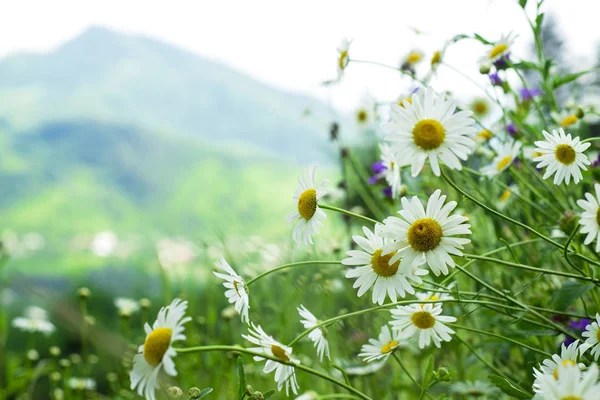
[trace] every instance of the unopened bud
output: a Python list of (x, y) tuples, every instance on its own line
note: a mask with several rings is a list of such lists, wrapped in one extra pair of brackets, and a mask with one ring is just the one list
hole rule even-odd
[(51, 381), (56, 382), (60, 381), (61, 377), (61, 376), (60, 372), (54, 371), (56, 372), (52, 372), (49, 377)]
[(399, 193), (402, 198), (408, 194), (408, 187), (405, 185), (401, 185)]
[(28, 350), (26, 355), (27, 357), (30, 361), (37, 361), (39, 358), (39, 354), (36, 349), (31, 349), (29, 350)]
[(450, 373), (447, 368), (443, 367), (440, 367), (434, 374), (439, 382), (448, 382), (452, 379)]
[(146, 309), (150, 308), (151, 304), (151, 301), (147, 298), (143, 298), (139, 300), (139, 304), (142, 309)]
[(51, 348), (50, 346), (49, 352), (51, 356), (56, 357), (60, 356), (61, 352), (60, 348), (57, 346), (52, 346)]
[(558, 220), (558, 224), (560, 228), (566, 235), (570, 235), (577, 226), (578, 224), (578, 214), (572, 210), (568, 210), (563, 213), (562, 217)]
[(88, 299), (91, 295), (91, 292), (89, 288), (86, 287), (82, 287), (78, 289), (77, 293), (80, 298), (80, 299), (84, 300)]
[(250, 397), (251, 400), (264, 400), (264, 394), (263, 396), (262, 392), (256, 391)]
[(167, 389), (167, 393), (170, 399), (179, 399), (183, 397), (183, 393), (182, 389), (176, 386), (172, 386)]
[(583, 109), (579, 107), (576, 110), (575, 115), (578, 119), (582, 119), (585, 115), (585, 113)]
[(196, 399), (200, 398), (201, 394), (201, 390), (200, 389), (196, 387), (191, 387), (193, 388), (189, 389), (188, 394), (191, 400), (192, 399)]
[(118, 376), (117, 374), (113, 372), (108, 372), (106, 376), (107, 381), (113, 383), (118, 381)]
[(77, 365), (81, 363), (82, 361), (82, 359), (80, 355), (76, 353), (74, 353), (70, 355), (70, 359), (72, 364), (75, 365)]
[(479, 71), (480, 73), (485, 75), (489, 73), (491, 69), (491, 66), (489, 65), (481, 65), (479, 69)]

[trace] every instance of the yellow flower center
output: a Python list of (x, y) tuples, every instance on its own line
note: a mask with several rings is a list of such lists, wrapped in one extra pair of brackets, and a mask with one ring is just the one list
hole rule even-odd
[(539, 157), (545, 154), (542, 152), (535, 151), (532, 153), (532, 157), (535, 158)]
[(560, 122), (561, 127), (566, 127), (571, 125), (577, 122), (578, 120), (577, 116), (573, 115), (570, 115), (566, 117)]
[(347, 62), (348, 56), (348, 52), (347, 50), (343, 50), (340, 54), (338, 62), (338, 66), (342, 71), (347, 66), (348, 60)]
[(568, 396), (563, 397), (559, 400), (584, 400), (581, 397), (572, 395), (568, 395)]
[(440, 51), (436, 51), (433, 56), (431, 60), (431, 65), (432, 67), (436, 65), (441, 62), (441, 53)]
[(395, 275), (399, 267), (400, 261), (398, 261), (391, 265), (389, 263), (390, 259), (395, 255), (395, 252), (382, 256), (382, 249), (377, 249), (373, 254), (371, 258), (371, 265), (376, 274), (380, 276), (387, 277)]
[[(570, 360), (566, 359), (568, 360), (563, 360), (561, 364), (566, 367), (569, 366), (576, 366), (576, 362), (572, 360)], [(556, 380), (558, 380), (558, 365), (554, 370), (553, 375)]]
[(233, 283), (234, 288), (237, 294), (240, 295), (240, 292), (238, 287), (239, 283), (238, 282), (234, 280)]
[(557, 160), (563, 164), (568, 165), (572, 164), (576, 158), (576, 152), (574, 148), (569, 145), (565, 144), (559, 144), (556, 148), (555, 152), (555, 156)]
[(277, 358), (278, 358), (287, 362), (291, 361), (289, 357), (286, 353), (284, 349), (278, 346), (273, 344), (271, 347), (272, 354)]
[(412, 104), (412, 99), (411, 97), (407, 97), (407, 98), (399, 100), (398, 103), (399, 106), (403, 108), (405, 108), (403, 102), (405, 101), (410, 104)]
[[(597, 339), (599, 343), (600, 341), (600, 330), (599, 328), (596, 332), (596, 339)], [(600, 215), (600, 208), (597, 213), (597, 220), (600, 220), (599, 213)], [(600, 222), (599, 223), (600, 225)]]
[(418, 311), (413, 314), (411, 318), (413, 324), (420, 329), (428, 329), (432, 328), (435, 324), (435, 319), (429, 312), (425, 311)]
[(502, 54), (508, 49), (508, 45), (503, 43), (497, 45), (490, 51), (489, 58), (492, 59), (496, 58), (497, 56)]
[(368, 118), (368, 114), (366, 110), (362, 109), (357, 112), (357, 119), (360, 123), (364, 123), (367, 119)]
[(150, 333), (147, 337), (144, 344), (144, 350), (143, 355), (148, 364), (155, 368), (161, 362), (170, 344), (172, 334), (172, 330), (169, 328), (157, 328)]
[(507, 189), (501, 194), (500, 199), (500, 201), (503, 202), (507, 201), (512, 195), (512, 192), (508, 189)]
[(413, 140), (417, 146), (424, 150), (430, 150), (438, 148), (444, 141), (445, 137), (445, 129), (437, 120), (431, 119), (425, 119), (418, 122), (413, 128)]
[(477, 134), (477, 137), (486, 141), (489, 141), (493, 136), (493, 134), (488, 130), (483, 130)]
[(389, 353), (396, 348), (399, 344), (399, 342), (395, 340), (393, 340), (388, 343), (382, 346), (381, 349), (382, 354), (386, 354)]
[(426, 252), (435, 249), (440, 244), (442, 237), (442, 229), (438, 222), (430, 218), (421, 218), (412, 223), (408, 230), (408, 242), (414, 250), (421, 252)]
[(429, 297), (425, 300), (436, 301), (441, 299), (437, 296), (437, 295), (433, 295)]
[(497, 171), (501, 171), (506, 167), (512, 162), (512, 157), (510, 156), (506, 156), (498, 162), (497, 167)]
[(477, 398), (485, 395), (485, 393), (478, 389), (477, 389), (472, 388), (467, 390), (467, 393), (469, 396)]
[(407, 62), (410, 64), (415, 64), (421, 61), (422, 57), (422, 54), (418, 52), (412, 52), (408, 55), (407, 60)]
[(301, 194), (298, 200), (298, 206), (297, 204), (298, 211), (302, 218), (306, 220), (310, 220), (316, 212), (317, 204), (317, 198), (315, 189), (308, 189)]
[(488, 110), (488, 106), (487, 102), (481, 99), (477, 99), (472, 105), (472, 109), (474, 113), (480, 116), (487, 114)]

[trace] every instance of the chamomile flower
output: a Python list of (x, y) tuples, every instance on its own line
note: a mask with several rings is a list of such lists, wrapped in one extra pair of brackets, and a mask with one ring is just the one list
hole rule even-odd
[(247, 286), (243, 278), (235, 272), (223, 257), (216, 263), (218, 269), (225, 272), (225, 274), (217, 272), (212, 273), (219, 278), (224, 280), (223, 286), (226, 288), (225, 295), (230, 303), (234, 303), (235, 310), (241, 315), (242, 322), (249, 323), (248, 309), (250, 308), (249, 303), (249, 298)]
[(400, 271), (405, 272), (409, 271), (416, 265), (422, 265), (425, 261), (436, 276), (448, 274), (448, 267), (454, 267), (455, 263), (451, 255), (462, 256), (463, 245), (470, 243), (470, 239), (453, 237), (457, 235), (470, 234), (470, 225), (465, 223), (469, 219), (461, 215), (450, 215), (457, 205), (456, 201), (451, 201), (444, 205), (447, 196), (442, 194), (438, 188), (429, 199), (425, 210), (420, 200), (415, 195), (410, 202), (406, 197), (401, 199), (403, 209), (398, 212), (402, 218), (394, 217), (387, 217), (381, 229), (381, 235), (392, 240), (384, 246), (383, 256), (392, 255), (389, 261), (392, 265), (402, 258), (399, 267)]
[(558, 379), (559, 367), (560, 365), (565, 366), (569, 365), (578, 366), (581, 370), (585, 369), (585, 365), (578, 362), (579, 357), (584, 353), (587, 348), (586, 344), (579, 346), (579, 341), (577, 340), (569, 345), (568, 347), (563, 344), (562, 343), (560, 355), (556, 354), (552, 355), (550, 359), (543, 360), (539, 369), (534, 368), (534, 372), (535, 380), (533, 386), (535, 393), (540, 391), (541, 378), (545, 375), (552, 375), (556, 379)]
[(376, 119), (376, 115), (375, 100), (370, 94), (366, 93), (362, 97), (358, 108), (355, 113), (356, 121), (358, 125), (364, 128), (369, 128), (374, 123)]
[(495, 43), (494, 43), (492, 48), (487, 50), (485, 54), (479, 60), (481, 64), (489, 65), (498, 62), (504, 58), (509, 56), (514, 39), (513, 35), (509, 33), (508, 35), (502, 35), (500, 39)]
[(338, 53), (337, 69), (338, 73), (338, 80), (342, 78), (344, 72), (349, 62), (349, 48), (352, 41), (345, 38), (343, 38), (340, 45), (337, 49)]
[[(309, 338), (317, 349), (317, 354), (321, 362), (323, 361), (323, 356), (326, 355), (328, 359), (331, 359), (329, 351), (329, 344), (321, 328), (316, 328), (311, 331), (308, 336)], [(314, 327), (318, 324), (317, 318), (305, 307), (302, 304), (297, 310), (302, 318), (301, 322), (305, 329), (310, 329)]]
[[(292, 348), (284, 345), (276, 341), (273, 337), (269, 335), (260, 327), (252, 323), (249, 329), (249, 335), (242, 335), (245, 339), (258, 346), (258, 347), (249, 348), (249, 350), (267, 355), (281, 360), (286, 363), (299, 364), (300, 361), (291, 357), (292, 352)], [(267, 358), (263, 372), (268, 373), (275, 371), (275, 380), (278, 386), (280, 392), (285, 384), (286, 395), (289, 395), (290, 387), (294, 394), (298, 394), (299, 385), (298, 385), (294, 366), (278, 362)], [(253, 359), (258, 362), (266, 359), (256, 355)]]
[(475, 98), (472, 103), (471, 102), (470, 108), (473, 112), (473, 113), (479, 117), (483, 117), (487, 115), (489, 113), (490, 109), (489, 105), (486, 99), (482, 98)]
[(155, 390), (158, 386), (158, 376), (162, 368), (169, 376), (177, 376), (173, 357), (177, 354), (171, 345), (176, 341), (185, 340), (184, 329), (184, 324), (190, 321), (191, 317), (185, 317), (188, 302), (175, 298), (170, 305), (161, 308), (152, 327), (147, 322), (144, 327), (146, 335), (145, 343), (140, 346), (133, 360), (133, 368), (130, 374), (132, 391), (137, 388), (137, 393), (149, 400), (156, 400)]
[(462, 111), (455, 113), (456, 105), (453, 101), (445, 99), (430, 88), (426, 90), (420, 90), (412, 95), (412, 104), (403, 100), (403, 108), (393, 103), (390, 110), (391, 121), (383, 127), (390, 133), (385, 139), (392, 143), (392, 151), (397, 154), (397, 158), (401, 165), (411, 164), (411, 173), (413, 177), (418, 176), (428, 158), (434, 174), (439, 177), (440, 173), (439, 159), (450, 168), (460, 170), (462, 166), (460, 160), (466, 160), (468, 156), (473, 150), (475, 143), (472, 137), (477, 132), (470, 111)]
[(138, 311), (140, 307), (137, 301), (129, 298), (125, 298), (119, 297), (114, 300), (114, 303), (119, 312), (120, 315), (126, 317), (131, 316), (133, 313)]
[(439, 315), (442, 313), (442, 304), (436, 304), (428, 303), (422, 305), (418, 304), (414, 304), (407, 306), (398, 306), (397, 309), (391, 310), (393, 320), (390, 323), (394, 329), (400, 331), (400, 338), (405, 339), (418, 336), (419, 347), (422, 349), (429, 345), (433, 341), (434, 345), (439, 348), (442, 341), (449, 342), (454, 331), (443, 323), (451, 323), (457, 320), (455, 317)]
[[(441, 293), (433, 291), (428, 291), (426, 292), (416, 292), (416, 296), (419, 300), (428, 301), (451, 300), (455, 298), (449, 293)], [(455, 282), (454, 282), (447, 286), (449, 290), (455, 286)], [(435, 302), (431, 304), (436, 304)]]
[(517, 141), (512, 141), (504, 143), (494, 141), (490, 143), (490, 145), (496, 153), (496, 155), (491, 164), (481, 169), (481, 172), (489, 177), (492, 177), (499, 174), (505, 170), (511, 165), (513, 161), (518, 155), (521, 145), (521, 143)]
[(485, 143), (490, 141), (494, 136), (492, 132), (488, 130), (484, 129), (477, 133), (475, 137), (475, 141), (479, 143)]
[(297, 210), (291, 213), (287, 217), (287, 221), (290, 226), (295, 225), (292, 235), (293, 239), (297, 243), (313, 244), (312, 236), (319, 233), (318, 229), (323, 225), (323, 220), (326, 219), (326, 214), (318, 206), (318, 202), (325, 194), (324, 187), (328, 180), (322, 180), (317, 187), (315, 178), (316, 164), (312, 164), (298, 180), (298, 186), (295, 193), (294, 198), (297, 204)]
[(552, 375), (545, 375), (540, 378), (540, 391), (535, 398), (546, 400), (596, 400), (600, 391), (600, 385), (598, 382), (598, 367), (593, 363), (585, 373), (581, 373), (580, 369), (575, 365), (560, 365), (558, 368), (558, 380)]
[(596, 313), (596, 320), (586, 327), (586, 331), (582, 333), (582, 337), (587, 338), (585, 342), (591, 349), (591, 353), (597, 362), (600, 355), (600, 314)]
[(359, 354), (359, 357), (363, 358), (363, 361), (367, 362), (378, 361), (385, 361), (392, 353), (395, 350), (400, 346), (401, 340), (397, 331), (392, 331), (387, 325), (383, 326), (377, 339), (370, 338), (367, 344), (363, 345)]
[(504, 210), (508, 204), (510, 204), (511, 200), (513, 199), (513, 195), (519, 193), (519, 188), (515, 185), (511, 185), (500, 194), (497, 201), (497, 208), (500, 210)]
[(579, 222), (582, 226), (580, 233), (588, 234), (587, 235), (584, 241), (585, 246), (596, 240), (595, 252), (600, 252), (600, 184), (595, 183), (594, 187), (596, 196), (595, 197), (590, 193), (585, 193), (586, 200), (582, 199), (577, 201), (577, 205), (584, 209)]
[(13, 319), (12, 326), (23, 331), (32, 333), (35, 332), (40, 332), (49, 335), (55, 331), (55, 327), (48, 319), (47, 311), (37, 306), (31, 306), (26, 308), (25, 312), (25, 316)]
[(347, 279), (357, 278), (352, 287), (357, 288), (359, 298), (373, 286), (372, 299), (374, 303), (383, 304), (387, 294), (392, 302), (396, 302), (398, 297), (404, 298), (406, 293), (414, 294), (415, 292), (409, 280), (419, 284), (423, 283), (419, 276), (428, 274), (426, 270), (418, 268), (419, 264), (412, 265), (402, 273), (399, 269), (400, 261), (389, 262), (396, 253), (392, 252), (386, 255), (382, 255), (387, 241), (380, 236), (381, 224), (376, 224), (374, 233), (367, 228), (363, 227), (364, 236), (354, 235), (353, 239), (363, 250), (351, 250), (347, 251), (348, 258), (342, 260), (342, 264), (359, 267), (349, 270), (345, 275)]
[(386, 182), (391, 188), (392, 194), (392, 198), (397, 199), (400, 194), (400, 189), (402, 184), (401, 177), (401, 166), (397, 160), (396, 156), (387, 144), (380, 144), (381, 160), (380, 165), (382, 170), (372, 178), (377, 179), (385, 178)]
[(579, 137), (572, 138), (570, 134), (566, 134), (561, 127), (558, 131), (554, 130), (551, 135), (545, 131), (542, 132), (546, 140), (534, 142), (538, 151), (544, 154), (533, 160), (540, 163), (535, 167), (540, 168), (547, 167), (543, 177), (544, 180), (554, 174), (554, 184), (558, 185), (564, 181), (569, 184), (572, 176), (575, 185), (582, 179), (581, 170), (587, 170), (586, 165), (590, 164), (588, 157), (583, 153), (592, 143), (581, 143)]
[(466, 381), (462, 382), (457, 382), (450, 385), (450, 393), (459, 395), (464, 396), (467, 398), (484, 399), (489, 398), (496, 395), (500, 392), (498, 388), (486, 382), (480, 381)]
[(566, 110), (562, 111), (564, 112), (558, 113), (551, 113), (551, 115), (557, 125), (562, 128), (566, 128), (575, 125), (579, 122), (580, 118), (575, 113), (571, 113)]

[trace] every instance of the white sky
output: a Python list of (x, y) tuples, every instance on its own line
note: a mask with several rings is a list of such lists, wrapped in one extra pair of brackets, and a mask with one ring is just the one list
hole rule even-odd
[[(224, 62), (260, 80), (285, 89), (309, 94), (331, 102), (339, 109), (347, 110), (355, 107), (364, 92), (368, 91), (381, 99), (394, 99), (410, 86), (407, 80), (402, 81), (396, 72), (365, 65), (351, 65), (343, 83), (333, 89), (323, 88), (319, 82), (335, 77), (336, 49), (342, 37), (353, 38), (350, 57), (398, 65), (400, 59), (412, 48), (424, 49), (427, 58), (447, 39), (458, 33), (478, 33), (492, 41), (511, 31), (519, 34), (515, 52), (524, 55), (531, 38), (526, 21), (516, 0), (362, 0), (306, 0), (293, 2), (282, 0), (198, 0), (194, 1), (106, 0), (100, 1), (64, 0), (43, 1), (19, 0), (0, 4), (0, 57), (17, 52), (46, 52), (75, 36), (91, 25), (99, 25), (125, 32), (146, 34), (177, 45), (205, 57)], [(600, 34), (599, 14), (600, 0), (547, 0), (544, 8), (551, 11), (558, 20), (574, 65), (581, 67), (592, 65)], [(447, 55), (448, 62), (485, 83), (485, 78), (478, 75), (476, 62), (484, 47), (477, 42), (467, 41), (452, 48)], [(438, 89), (449, 89), (465, 99), (478, 93), (476, 87), (451, 71), (442, 71), (434, 85)], [(418, 36), (411, 30), (412, 26), (430, 34)]]

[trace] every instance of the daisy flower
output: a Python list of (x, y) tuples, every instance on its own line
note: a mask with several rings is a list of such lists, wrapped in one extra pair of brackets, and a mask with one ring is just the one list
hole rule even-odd
[(379, 172), (371, 178), (374, 182), (384, 177), (389, 186), (391, 187), (392, 193), (392, 198), (397, 198), (400, 196), (401, 182), (401, 167), (397, 160), (396, 155), (391, 150), (389, 146), (385, 144), (380, 144), (381, 160), (378, 164)]
[(145, 343), (140, 346), (133, 360), (133, 368), (130, 374), (132, 391), (137, 388), (137, 393), (149, 400), (156, 400), (155, 390), (158, 386), (158, 377), (160, 370), (164, 368), (165, 372), (172, 377), (177, 375), (173, 358), (177, 354), (171, 345), (176, 341), (185, 340), (184, 329), (184, 324), (190, 321), (191, 317), (185, 317), (188, 302), (175, 298), (170, 305), (161, 308), (152, 327), (147, 322), (144, 327), (146, 335)]
[[(317, 349), (317, 354), (321, 362), (323, 361), (323, 355), (326, 355), (328, 359), (330, 359), (329, 348), (329, 344), (321, 328), (317, 328), (312, 330), (309, 334), (309, 338), (314, 344)], [(301, 322), (305, 329), (310, 329), (314, 327), (318, 324), (317, 318), (305, 307), (302, 304), (297, 310), (302, 318)]]
[(487, 64), (485, 65), (493, 64), (501, 60), (506, 57), (509, 57), (511, 47), (514, 41), (514, 36), (510, 33), (507, 35), (501, 35), (501, 39), (494, 43), (492, 48), (486, 51), (485, 55), (481, 56), (479, 60), (481, 64)]
[(513, 194), (519, 193), (519, 188), (515, 185), (511, 185), (501, 193), (497, 201), (497, 208), (500, 210), (504, 210), (509, 203), (510, 205), (510, 203), (513, 198)]
[(356, 111), (356, 120), (359, 125), (365, 128), (370, 127), (372, 123), (376, 120), (375, 101), (371, 95), (367, 93), (363, 95), (359, 107)]
[(119, 297), (114, 300), (114, 303), (119, 312), (120, 316), (131, 316), (133, 313), (138, 311), (140, 307), (138, 301), (128, 298), (123, 298)]
[[(455, 298), (449, 293), (441, 293), (433, 291), (428, 291), (426, 292), (416, 292), (416, 296), (419, 300), (426, 301), (452, 300)], [(451, 290), (455, 285), (455, 282), (453, 282), (446, 287)], [(435, 302), (431, 304), (436, 304)]]
[(597, 362), (600, 355), (600, 314), (596, 313), (596, 321), (593, 322), (585, 328), (586, 331), (582, 333), (583, 338), (587, 338), (585, 342), (591, 349), (591, 353)]
[(576, 185), (582, 178), (581, 170), (587, 170), (586, 165), (590, 164), (588, 157), (583, 153), (592, 143), (581, 143), (579, 137), (572, 138), (570, 134), (566, 134), (561, 127), (557, 130), (553, 130), (551, 134), (545, 131), (542, 132), (546, 140), (542, 141), (535, 141), (536, 151), (544, 154), (535, 158), (534, 161), (540, 163), (535, 167), (539, 168), (548, 167), (542, 179), (546, 179), (555, 173), (554, 180), (555, 185), (561, 184), (564, 180), (567, 185), (570, 181), (572, 176)]
[(390, 328), (387, 325), (383, 326), (377, 339), (370, 338), (368, 343), (362, 346), (359, 357), (362, 357), (364, 362), (380, 361), (378, 360), (385, 361), (392, 353), (396, 349), (400, 346), (400, 338), (397, 331), (391, 332)]
[(598, 367), (593, 363), (588, 370), (582, 374), (578, 367), (574, 365), (559, 365), (558, 380), (551, 375), (544, 375), (540, 380), (540, 384), (541, 392), (534, 398), (546, 400), (596, 400), (600, 391), (600, 385), (598, 382)]
[(441, 341), (449, 342), (454, 331), (443, 323), (451, 323), (457, 320), (455, 317), (439, 315), (442, 313), (442, 304), (436, 304), (428, 303), (422, 305), (418, 304), (414, 304), (407, 306), (398, 306), (397, 309), (391, 311), (393, 319), (390, 323), (394, 329), (400, 331), (400, 338), (405, 339), (418, 336), (419, 347), (423, 349), (433, 341), (436, 347), (441, 347)]
[(577, 124), (580, 119), (575, 113), (570, 113), (566, 110), (560, 113), (552, 112), (551, 115), (555, 122), (562, 128), (566, 128), (573, 125)]
[(402, 259), (399, 267), (401, 271), (409, 271), (416, 265), (422, 265), (425, 261), (436, 276), (448, 274), (448, 266), (454, 267), (455, 263), (451, 255), (462, 256), (463, 245), (470, 243), (469, 239), (452, 237), (456, 235), (470, 234), (470, 225), (465, 223), (469, 219), (461, 215), (448, 215), (457, 205), (456, 201), (451, 201), (444, 205), (447, 195), (442, 195), (439, 189), (432, 194), (427, 203), (427, 209), (423, 208), (421, 201), (415, 196), (410, 201), (405, 197), (401, 199), (403, 209), (398, 212), (402, 218), (394, 217), (387, 217), (381, 230), (381, 235), (393, 240), (385, 245), (383, 255), (392, 254), (390, 261), (392, 264)]
[(313, 244), (312, 236), (319, 233), (318, 229), (323, 225), (323, 220), (326, 219), (326, 215), (318, 206), (318, 201), (323, 197), (325, 193), (323, 189), (328, 180), (322, 180), (317, 188), (315, 176), (316, 164), (312, 164), (298, 180), (298, 185), (293, 199), (297, 202), (297, 210), (291, 213), (287, 217), (287, 221), (290, 226), (295, 225), (292, 235), (293, 239), (297, 243)]
[(578, 366), (581, 370), (585, 369), (585, 365), (581, 363), (577, 363), (579, 357), (584, 353), (587, 348), (586, 344), (579, 346), (579, 341), (577, 340), (569, 345), (568, 347), (563, 344), (562, 343), (560, 355), (556, 354), (552, 355), (550, 359), (543, 360), (539, 369), (534, 368), (534, 374), (535, 380), (533, 385), (533, 389), (536, 393), (540, 391), (541, 380), (544, 375), (551, 375), (558, 380), (559, 366), (570, 366), (568, 365)]
[[(300, 361), (291, 357), (292, 352), (292, 348), (286, 346), (276, 341), (273, 337), (269, 335), (260, 327), (252, 323), (249, 329), (249, 335), (242, 335), (245, 339), (258, 346), (258, 347), (249, 348), (249, 350), (267, 355), (281, 360), (288, 363), (299, 364)], [(298, 385), (294, 366), (278, 362), (267, 358), (263, 372), (268, 373), (275, 371), (275, 380), (278, 386), (278, 390), (281, 391), (284, 385), (288, 396), (290, 387), (294, 394), (298, 394), (299, 385)], [(253, 360), (258, 361), (266, 360), (262, 357), (256, 355)]]
[(399, 269), (400, 261), (390, 261), (396, 253), (391, 252), (387, 255), (383, 255), (386, 240), (380, 236), (381, 224), (376, 224), (374, 233), (367, 228), (363, 227), (365, 237), (357, 235), (353, 236), (353, 241), (364, 250), (351, 250), (347, 251), (348, 258), (342, 260), (342, 264), (357, 267), (348, 271), (345, 275), (348, 279), (357, 278), (352, 287), (357, 288), (359, 298), (373, 286), (372, 299), (374, 303), (383, 304), (387, 294), (393, 303), (397, 301), (397, 296), (404, 298), (407, 292), (411, 295), (415, 293), (409, 280), (419, 284), (423, 283), (419, 275), (426, 275), (427, 271), (419, 268), (416, 264), (411, 266), (402, 273)]
[(513, 161), (518, 155), (521, 145), (521, 143), (517, 141), (513, 141), (505, 143), (494, 141), (489, 144), (496, 153), (496, 155), (491, 164), (481, 169), (481, 172), (489, 177), (492, 177), (499, 174), (505, 170), (511, 165)]
[(450, 393), (451, 393), (467, 397), (468, 398), (486, 398), (490, 396), (494, 396), (499, 393), (499, 389), (492, 385), (486, 382), (480, 381), (465, 381), (463, 382), (457, 382), (450, 385)]
[(235, 303), (235, 309), (241, 316), (242, 322), (249, 323), (248, 309), (250, 308), (249, 303), (249, 298), (247, 286), (243, 278), (235, 272), (223, 257), (216, 263), (217, 268), (225, 272), (225, 274), (217, 272), (212, 273), (219, 278), (224, 280), (223, 286), (226, 288), (225, 295), (230, 303)]
[(412, 95), (412, 102), (403, 101), (403, 108), (393, 103), (390, 110), (391, 121), (383, 128), (392, 133), (385, 138), (393, 144), (392, 149), (397, 155), (398, 160), (402, 165), (411, 164), (411, 173), (413, 177), (417, 176), (421, 171), (428, 158), (432, 169), (436, 176), (440, 175), (439, 159), (452, 169), (462, 169), (460, 160), (466, 160), (468, 156), (473, 150), (475, 143), (472, 137), (477, 132), (470, 111), (462, 111), (455, 113), (456, 105), (453, 101), (446, 101), (442, 95), (438, 95), (429, 87), (427, 90), (420, 90)]
[(23, 331), (32, 333), (35, 332), (40, 332), (49, 335), (55, 331), (55, 327), (48, 319), (47, 311), (37, 306), (31, 306), (26, 308), (24, 317), (18, 317), (12, 320), (12, 326)]
[(343, 38), (340, 45), (337, 49), (338, 53), (339, 53), (338, 58), (337, 64), (338, 76), (338, 80), (342, 78), (344, 72), (349, 62), (349, 48), (352, 41), (345, 38)]
[(581, 199), (576, 202), (578, 206), (584, 209), (579, 222), (582, 226), (580, 233), (587, 233), (584, 243), (586, 246), (596, 240), (595, 252), (600, 252), (600, 185), (596, 183), (594, 186), (596, 197), (595, 197), (590, 193), (585, 193), (586, 200)]

